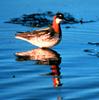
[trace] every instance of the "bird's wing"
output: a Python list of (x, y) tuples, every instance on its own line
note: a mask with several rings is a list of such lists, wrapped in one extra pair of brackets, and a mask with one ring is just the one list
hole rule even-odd
[(33, 32), (32, 34), (36, 34), (38, 37), (42, 35), (49, 35), (51, 38), (55, 33), (55, 32), (53, 28), (51, 27), (49, 27), (47, 28), (34, 31)]
[(53, 36), (54, 34), (54, 32), (52, 28), (50, 27), (49, 26), (48, 28), (37, 30), (30, 32), (23, 32), (16, 35), (17, 38), (17, 36), (29, 39), (36, 37), (40, 38), (39, 37), (45, 38), (49, 38)]
[(31, 35), (36, 35), (34, 36), (40, 37), (42, 35), (49, 34), (50, 32), (50, 28), (49, 27), (47, 28), (38, 30), (31, 32)]

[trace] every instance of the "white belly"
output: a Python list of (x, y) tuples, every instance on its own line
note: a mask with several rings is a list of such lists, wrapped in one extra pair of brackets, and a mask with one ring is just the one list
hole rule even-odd
[(52, 38), (54, 39), (46, 40), (42, 40), (38, 39), (37, 41), (37, 39), (32, 41), (32, 40), (29, 42), (36, 46), (41, 47), (51, 47), (59, 43), (60, 39), (61, 38)]

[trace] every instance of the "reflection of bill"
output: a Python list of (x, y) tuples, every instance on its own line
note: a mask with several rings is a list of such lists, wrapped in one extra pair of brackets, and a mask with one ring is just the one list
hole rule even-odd
[(52, 75), (53, 83), (54, 87), (57, 87), (62, 85), (60, 79), (60, 73), (61, 75), (60, 71), (60, 67), (59, 66), (61, 62), (61, 59), (60, 54), (59, 54), (55, 51), (51, 49), (45, 48), (36, 48), (38, 49), (34, 49), (26, 52), (20, 52), (16, 53), (17, 59), (18, 61), (29, 60), (33, 60), (37, 61), (37, 64), (46, 64), (51, 65), (51, 73), (48, 75)]

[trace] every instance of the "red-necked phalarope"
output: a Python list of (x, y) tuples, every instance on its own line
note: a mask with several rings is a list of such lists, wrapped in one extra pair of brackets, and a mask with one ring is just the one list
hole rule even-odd
[(54, 46), (60, 42), (61, 38), (61, 31), (60, 22), (64, 20), (64, 15), (61, 13), (57, 13), (54, 17), (53, 19), (52, 26), (44, 29), (37, 30), (30, 32), (24, 32), (16, 34), (16, 38), (19, 39), (24, 40), (34, 45), (42, 48), (43, 47), (49, 48)]

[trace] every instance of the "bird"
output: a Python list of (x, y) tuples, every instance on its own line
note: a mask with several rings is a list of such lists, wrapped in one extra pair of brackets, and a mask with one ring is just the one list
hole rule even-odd
[(50, 48), (56, 45), (61, 41), (62, 35), (62, 31), (60, 25), (61, 22), (65, 20), (64, 14), (59, 12), (58, 13), (57, 12), (53, 18), (53, 19), (52, 23), (50, 27), (40, 29), (29, 32), (21, 32), (17, 33), (15, 37), (18, 39), (20, 39), (28, 42), (31, 43), (31, 44), (41, 48)]

